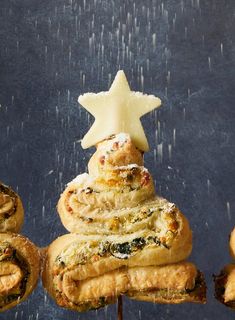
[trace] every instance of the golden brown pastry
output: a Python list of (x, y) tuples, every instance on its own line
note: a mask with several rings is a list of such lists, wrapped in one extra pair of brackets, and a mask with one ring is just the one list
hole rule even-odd
[(230, 236), (229, 243), (229, 247), (230, 253), (233, 259), (235, 259), (235, 228), (234, 228), (231, 233)]
[[(132, 299), (156, 303), (164, 303), (177, 304), (186, 302), (201, 303), (206, 303), (206, 286), (204, 276), (198, 269), (197, 271), (194, 264), (187, 262), (179, 262), (181, 263), (167, 265), (156, 267), (139, 268), (138, 278), (135, 274), (137, 282), (137, 286), (128, 291), (127, 295)], [(149, 285), (145, 287), (140, 285), (142, 280), (146, 281), (142, 283)], [(143, 280), (143, 274), (145, 277)]]
[(143, 165), (143, 152), (136, 148), (128, 134), (120, 133), (98, 143), (96, 151), (89, 161), (88, 168), (89, 174), (81, 174), (69, 184), (61, 196), (58, 205), (58, 211), (63, 224), (70, 231), (78, 234), (64, 235), (53, 242), (48, 249), (43, 275), (44, 286), (55, 299), (58, 304), (68, 308), (82, 311), (92, 308), (98, 308), (106, 304), (114, 302), (119, 294), (125, 294), (134, 299), (165, 303), (177, 303), (189, 301), (205, 303), (205, 286), (202, 274), (191, 263), (183, 262), (191, 253), (192, 245), (192, 234), (187, 220), (175, 205), (160, 197), (156, 196), (151, 175)]
[(219, 301), (227, 306), (232, 308), (235, 309), (235, 264), (227, 264), (223, 269), (218, 276), (214, 276), (215, 286), (215, 296)]
[[(121, 210), (95, 212), (91, 215), (87, 217), (91, 222), (84, 222), (80, 224), (80, 229), (84, 235), (91, 233), (99, 235), (112, 235), (118, 238), (125, 239), (144, 238), (147, 244), (147, 239), (154, 239), (154, 253), (158, 258), (161, 264), (180, 261), (185, 259), (190, 255), (192, 247), (192, 234), (187, 220), (181, 213), (175, 205), (160, 197), (155, 197), (141, 205), (131, 208), (125, 208)], [(78, 227), (78, 221), (76, 225)]]
[(88, 170), (91, 176), (97, 177), (101, 175), (109, 169), (115, 168), (122, 166), (127, 166), (130, 164), (134, 164), (137, 166), (143, 166), (143, 152), (136, 148), (131, 139), (129, 135), (124, 133), (120, 133), (116, 135), (113, 135), (97, 144), (97, 150), (92, 156), (88, 164)]
[(11, 233), (0, 233), (0, 312), (10, 309), (26, 299), (36, 286), (38, 280), (40, 268), (40, 256), (38, 250), (35, 245), (26, 238), (20, 235)]
[(58, 205), (58, 211), (62, 222), (68, 231), (86, 234), (101, 234), (105, 235), (116, 234), (130, 234), (139, 230), (144, 229), (149, 232), (164, 234), (164, 237), (177, 238), (182, 244), (184, 236), (190, 242), (189, 246), (191, 246), (191, 232), (186, 219), (184, 218), (175, 205), (162, 198), (155, 196), (155, 192), (152, 178), (147, 169), (143, 167), (143, 153), (137, 149), (132, 142), (129, 135), (122, 133), (109, 138), (98, 144), (97, 150), (91, 158), (88, 165), (89, 173), (80, 175), (71, 182), (61, 196)]
[(24, 212), (22, 203), (20, 197), (9, 187), (0, 182), (0, 232), (4, 232), (8, 231), (18, 233), (21, 229), (23, 222), (24, 216)]
[[(129, 236), (104, 236), (69, 234), (62, 236), (57, 239), (49, 246), (42, 273), (43, 285), (60, 306), (80, 311), (83, 311), (94, 308), (98, 308), (110, 303), (115, 302), (117, 297), (121, 294), (126, 294), (135, 299), (166, 303), (170, 302), (177, 303), (188, 301), (205, 303), (205, 285), (202, 277), (193, 264), (187, 262), (183, 262), (160, 266), (161, 262), (161, 255), (156, 249), (159, 245), (151, 238), (144, 238), (144, 231), (141, 238), (141, 234)], [(169, 253), (167, 263), (172, 261)]]
[[(215, 287), (215, 296), (219, 301), (227, 306), (232, 308), (235, 309), (235, 264), (227, 264), (222, 270), (219, 275), (215, 276), (214, 275)], [(229, 245), (229, 250), (231, 255), (234, 260), (235, 258), (235, 227), (230, 234)]]
[(97, 149), (88, 164), (88, 172), (80, 175), (67, 185), (58, 202), (58, 212), (65, 228), (74, 234), (65, 235), (57, 239), (48, 247), (42, 275), (44, 286), (60, 306), (80, 311), (101, 307), (116, 300), (118, 296), (124, 294), (134, 299), (164, 303), (179, 303), (188, 301), (204, 303), (206, 291), (203, 276), (192, 263), (184, 262), (192, 250), (192, 234), (187, 220), (174, 204), (156, 195), (151, 175), (143, 164), (143, 152), (150, 149), (140, 121), (140, 117), (162, 104), (158, 98), (131, 91), (123, 71), (119, 70), (109, 91), (96, 94), (88, 93), (80, 96), (78, 100), (95, 118), (93, 125), (82, 141), (82, 147), (85, 148), (96, 145)]

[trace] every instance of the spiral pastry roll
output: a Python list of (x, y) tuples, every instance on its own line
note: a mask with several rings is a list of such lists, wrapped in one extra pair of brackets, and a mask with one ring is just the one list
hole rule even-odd
[(9, 187), (0, 182), (0, 232), (10, 231), (11, 232), (15, 232), (15, 233), (19, 232), (22, 226), (24, 217), (24, 212), (22, 203), (20, 197)]
[(4, 311), (13, 307), (25, 300), (36, 286), (39, 275), (40, 265), (40, 255), (35, 245), (26, 238), (20, 235), (9, 233), (0, 233), (0, 311)]
[[(84, 173), (76, 178), (70, 183), (61, 196), (58, 205), (58, 211), (63, 224), (68, 231), (73, 232), (112, 234), (123, 232), (132, 232), (139, 223), (135, 224), (134, 217), (140, 208), (139, 206), (145, 202), (154, 198), (154, 188), (151, 176), (147, 169), (143, 167), (143, 154), (133, 144), (128, 134), (118, 134), (98, 144), (97, 150), (90, 160), (88, 166), (89, 170), (89, 174)], [(143, 220), (140, 216), (137, 220)], [(126, 223), (121, 223), (126, 219)]]
[(155, 244), (153, 247), (156, 252), (157, 257), (160, 264), (174, 262), (182, 260), (188, 257), (192, 248), (192, 234), (187, 220), (175, 205), (160, 197), (156, 197), (152, 199), (144, 202), (144, 204), (131, 208), (127, 208), (117, 211), (101, 211), (99, 215), (94, 213), (89, 219), (93, 219), (91, 223), (81, 225), (82, 234), (89, 234), (90, 233), (103, 235), (108, 234), (112, 234), (123, 239), (127, 236), (137, 238), (144, 232), (146, 238), (153, 239)]
[(148, 234), (143, 231), (135, 234), (120, 237), (115, 235), (103, 237), (104, 236), (70, 234), (64, 235), (57, 239), (49, 246), (42, 275), (43, 282), (44, 286), (51, 295), (60, 306), (80, 311), (102, 307), (107, 304), (115, 302), (117, 297), (121, 294), (126, 294), (135, 299), (165, 303), (178, 303), (187, 301), (196, 302), (205, 302), (205, 286), (203, 277), (197, 270), (193, 264), (186, 262), (175, 263), (168, 265), (160, 265), (163, 261), (168, 263), (176, 259), (171, 259), (170, 254), (164, 258), (158, 251), (159, 245), (157, 241)]
[(73, 234), (65, 235), (57, 239), (49, 246), (43, 272), (43, 282), (45, 287), (60, 306), (80, 311), (101, 307), (107, 304), (114, 302), (119, 295), (125, 294), (134, 299), (165, 303), (196, 302), (205, 302), (205, 283), (202, 275), (193, 264), (182, 261), (188, 257), (192, 248), (192, 234), (187, 220), (176, 206), (165, 199), (156, 196), (151, 175), (143, 165), (143, 153), (135, 147), (128, 134), (121, 133), (110, 137), (97, 145), (97, 150), (91, 158), (88, 165), (89, 174), (81, 174), (69, 184), (61, 196), (58, 203), (58, 211), (63, 224)]

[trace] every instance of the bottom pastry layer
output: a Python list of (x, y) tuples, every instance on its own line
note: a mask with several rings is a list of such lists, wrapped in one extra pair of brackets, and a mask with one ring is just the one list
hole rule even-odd
[(203, 274), (199, 270), (196, 279), (194, 288), (190, 289), (181, 290), (163, 289), (150, 290), (145, 292), (137, 291), (129, 292), (128, 295), (131, 298), (137, 300), (145, 301), (149, 302), (167, 304), (167, 303), (172, 304), (177, 304), (186, 302), (201, 303), (206, 303), (206, 286)]
[(45, 277), (46, 275), (44, 271), (44, 284), (60, 306), (79, 311), (85, 311), (91, 309), (96, 309), (104, 306), (107, 304), (114, 303), (119, 295), (124, 294), (133, 299), (153, 302), (158, 303), (177, 303), (190, 302), (205, 303), (206, 299), (206, 288), (203, 276), (192, 263), (186, 262), (179, 263), (161, 266), (129, 267), (123, 267), (98, 276), (82, 280), (78, 268), (68, 268), (57, 274), (53, 274), (53, 283), (49, 283)]

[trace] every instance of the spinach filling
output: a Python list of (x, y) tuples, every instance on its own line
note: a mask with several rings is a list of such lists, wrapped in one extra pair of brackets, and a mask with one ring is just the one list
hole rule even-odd
[(138, 237), (140, 238), (136, 238), (129, 242), (119, 243), (109, 243), (107, 240), (105, 243), (101, 243), (100, 246), (101, 249), (98, 254), (103, 257), (106, 253), (110, 253), (117, 258), (122, 259), (127, 259), (131, 256), (135, 254), (137, 251), (142, 249), (147, 245), (152, 244), (156, 244), (157, 246), (161, 245), (165, 245), (156, 237), (147, 237), (147, 239), (146, 239), (142, 237)]
[(4, 296), (1, 297), (0, 302), (0, 309), (4, 307), (8, 304), (16, 300), (20, 300), (24, 295), (26, 290), (27, 282), (29, 275), (28, 265), (27, 263), (21, 255), (7, 242), (3, 242), (0, 246), (0, 263), (4, 261), (10, 261), (15, 264), (18, 265), (23, 273), (23, 277), (19, 286), (19, 293), (15, 293), (15, 292), (11, 294), (11, 290), (8, 295)]
[(123, 242), (125, 243), (112, 243), (110, 246), (110, 253), (114, 256), (121, 259), (126, 259), (130, 256), (132, 252), (131, 243), (127, 242)]
[[(74, 247), (72, 254), (75, 258), (74, 264), (80, 264), (84, 264), (88, 263), (92, 256), (97, 255), (101, 257), (106, 256), (110, 254), (115, 257), (119, 259), (127, 259), (136, 254), (140, 250), (142, 250), (145, 246), (150, 245), (163, 246), (168, 249), (170, 248), (162, 241), (157, 237), (151, 236), (145, 237), (147, 238), (141, 237), (135, 238), (128, 242), (128, 241), (121, 243), (115, 243), (107, 241), (103, 241), (99, 243), (92, 247), (91, 247), (89, 243), (83, 245), (79, 243), (79, 247)], [(55, 261), (59, 267), (63, 269), (67, 266), (68, 262), (68, 258), (71, 254), (64, 252), (57, 256)]]

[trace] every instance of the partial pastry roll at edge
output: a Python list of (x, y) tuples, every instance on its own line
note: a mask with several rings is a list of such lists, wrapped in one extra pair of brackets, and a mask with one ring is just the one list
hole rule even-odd
[(23, 223), (24, 216), (24, 212), (22, 203), (20, 198), (18, 194), (12, 190), (9, 186), (7, 186), (0, 182), (0, 232), (4, 232), (8, 231), (16, 233), (20, 231)]
[(193, 264), (186, 262), (174, 263), (170, 265), (163, 265), (161, 264), (171, 262), (170, 253), (163, 257), (157, 250), (158, 245), (152, 239), (144, 238), (144, 230), (142, 234), (128, 235), (122, 237), (116, 236), (109, 236), (68, 234), (60, 237), (53, 242), (48, 248), (42, 274), (43, 284), (46, 289), (60, 306), (79, 311), (102, 307), (107, 304), (115, 302), (117, 297), (121, 294), (128, 294), (131, 298), (155, 302), (170, 303), (177, 303), (189, 301), (205, 303), (205, 284), (202, 276)]
[[(217, 300), (218, 300), (225, 305), (232, 308), (233, 309), (235, 309), (235, 264), (227, 264), (221, 271), (219, 275), (215, 275), (214, 277), (215, 285), (215, 296)], [(235, 227), (230, 234), (229, 243), (229, 250), (232, 258), (235, 259)]]
[(229, 242), (229, 246), (230, 254), (233, 259), (235, 259), (235, 228), (234, 228), (231, 233), (230, 236)]
[(10, 309), (26, 299), (36, 286), (38, 280), (40, 269), (40, 255), (36, 246), (24, 236), (10, 233), (0, 233), (0, 312)]
[(222, 270), (219, 275), (214, 276), (215, 286), (215, 295), (216, 299), (227, 306), (233, 308), (231, 309), (235, 309), (235, 264), (227, 264)]

